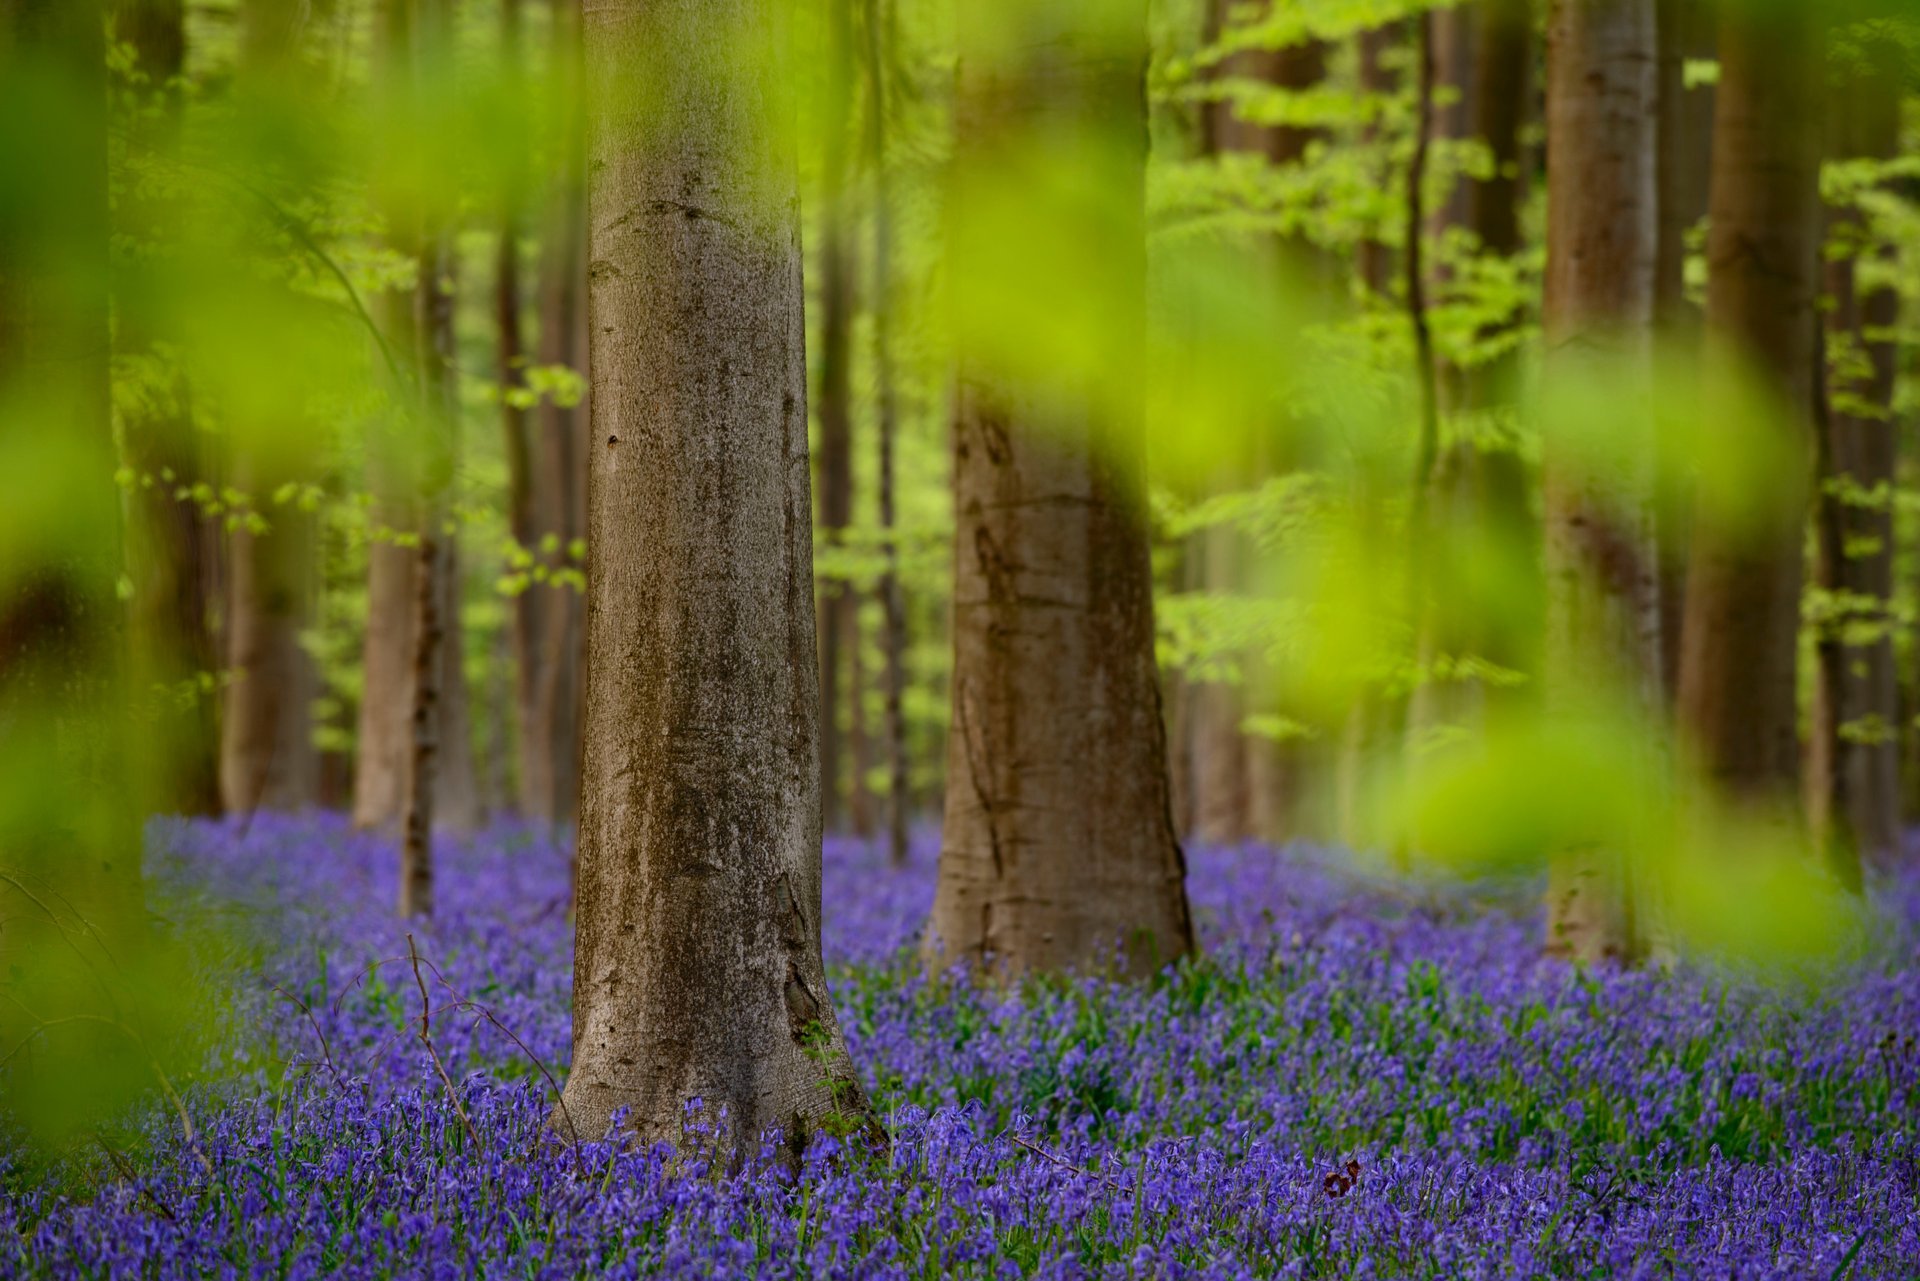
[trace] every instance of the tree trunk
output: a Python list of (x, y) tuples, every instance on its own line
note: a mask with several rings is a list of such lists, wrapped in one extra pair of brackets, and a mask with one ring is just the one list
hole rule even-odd
[[(529, 430), (529, 412), (515, 397), (526, 388), (520, 253), (523, 218), (518, 192), (531, 176), (517, 154), (513, 159), (496, 254), (494, 288), (494, 310), (505, 460), (507, 465), (507, 519), (509, 535), (524, 555), (540, 557), (542, 537), (552, 522), (550, 513), (536, 511), (535, 450)], [(509, 626), (513, 663), (512, 695), (516, 750), (515, 795), (522, 813), (533, 814), (544, 807), (536, 797), (535, 779), (542, 773), (539, 758), (545, 749), (536, 732), (536, 695), (547, 658), (541, 647), (546, 594), (529, 580), (512, 599)], [(501, 0), (501, 74), (511, 97), (523, 91), (521, 69), (521, 16), (519, 0)]]
[[(362, 654), (362, 699), (358, 710), (352, 819), (357, 828), (387, 830), (397, 827), (402, 812), (408, 720), (404, 712), (412, 703), (415, 550), (392, 542), (392, 535), (416, 528), (411, 501), (397, 492), (391, 471), (375, 461), (370, 481), (376, 501), (370, 515), (381, 534), (368, 546), (368, 596)], [(396, 350), (411, 350), (394, 331), (390, 340)]]
[[(1651, 512), (1651, 347), (1657, 238), (1655, 24), (1653, 0), (1556, 0), (1550, 17), (1548, 62), (1549, 250), (1544, 319), (1550, 378), (1605, 372), (1622, 388), (1621, 437), (1608, 461), (1582, 459), (1549, 429), (1546, 440), (1547, 708), (1558, 724), (1589, 715), (1597, 699), (1630, 698), (1652, 726), (1660, 701), (1658, 573)], [(1638, 951), (1627, 852), (1595, 844), (1551, 852), (1548, 947), (1551, 954), (1587, 961), (1633, 959)]]
[(736, 1153), (776, 1128), (795, 1156), (819, 1128), (866, 1120), (866, 1105), (835, 1022), (821, 959), (821, 819), (802, 273), (781, 5), (772, 0), (659, 0), (599, 7), (585, 32), (589, 112), (593, 425), (589, 486), (588, 690), (578, 872), (572, 1068), (553, 1127), (597, 1139), (621, 1108), (642, 1140), (678, 1140), (692, 1099)]
[[(1684, 66), (1689, 59), (1711, 57), (1714, 45), (1708, 0), (1655, 0), (1659, 44), (1657, 130), (1658, 241), (1655, 272), (1656, 337), (1668, 349), (1670, 369), (1697, 355), (1701, 315), (1687, 299), (1685, 275), (1688, 236), (1707, 214), (1714, 97), (1711, 86), (1686, 87)], [(1688, 531), (1684, 513), (1668, 509), (1657, 513), (1661, 559), (1662, 661), (1664, 694), (1670, 707), (1676, 697), (1684, 611)]]
[[(1893, 414), (1897, 353), (1893, 332), (1899, 320), (1899, 294), (1888, 285), (1862, 287), (1856, 264), (1872, 243), (1861, 208), (1833, 209), (1827, 241), (1844, 247), (1826, 266), (1826, 411), (1820, 424), (1823, 489), (1819, 497), (1818, 583), (1831, 594), (1831, 614), (1823, 622), (1819, 646), (1823, 679), (1816, 684), (1809, 754), (1809, 800), (1816, 831), (1842, 879), (1857, 885), (1860, 857), (1879, 862), (1898, 851), (1901, 834), (1899, 695), (1893, 643), (1894, 512), (1896, 434)], [(1899, 149), (1899, 78), (1879, 61), (1841, 92), (1829, 134), (1835, 158), (1892, 159)]]
[[(360, 710), (354, 812), (359, 827), (400, 830), (404, 841), (416, 792), (417, 706), (428, 693), (417, 685), (422, 566), (429, 563), (421, 546), (397, 546), (394, 536), (411, 533), (423, 544), (430, 533), (437, 548), (431, 562), (450, 579), (434, 588), (444, 608), (437, 619), (440, 653), (434, 660), (436, 722), (432, 811), (441, 827), (464, 829), (478, 825), (479, 803), (466, 697), (459, 611), (457, 536), (445, 530), (446, 496), (435, 487), (451, 484), (457, 447), (450, 382), (453, 345), (450, 261), (436, 231), (424, 225), (417, 209), (388, 208), (388, 241), (417, 264), (412, 293), (390, 300), (386, 344), (402, 360), (409, 382), (394, 392), (412, 407), (375, 442), (372, 483), (376, 498), (374, 518), (385, 536), (370, 548), (368, 617), (363, 654), (365, 696)], [(379, 70), (397, 95), (412, 94), (421, 73), (418, 64), (448, 19), (436, 4), (385, 0)]]
[[(839, 547), (852, 515), (851, 329), (858, 298), (852, 247), (854, 220), (846, 197), (847, 143), (853, 104), (851, 0), (827, 0), (825, 147), (821, 188), (820, 302), (821, 306), (818, 404), (820, 450), (816, 459), (821, 529), (828, 547)], [(841, 679), (857, 649), (855, 595), (845, 579), (831, 578), (823, 585), (820, 604), (822, 812), (826, 831), (840, 829), (846, 752), (842, 724), (847, 687)]]
[[(415, 559), (412, 670), (408, 744), (403, 780), (400, 912), (405, 917), (432, 915), (434, 899), (431, 837), (436, 821), (461, 830), (477, 826), (479, 818), (470, 725), (468, 721), (456, 530), (451, 517), (459, 452), (451, 250), (448, 232), (434, 226), (422, 237), (415, 284), (418, 402), (415, 429), (421, 437), (421, 515)], [(449, 37), (450, 13), (438, 7), (425, 11), (420, 35), (437, 54)]]
[(1788, 458), (1744, 529), (1715, 526), (1697, 514), (1690, 561), (1678, 697), (1680, 728), (1713, 781), (1730, 795), (1785, 820), (1792, 816), (1799, 770), (1796, 671), (1811, 435), (1819, 246), (1824, 20), (1813, 6), (1729, 6), (1720, 25), (1721, 68), (1713, 145), (1707, 330), (1717, 358), (1730, 358), (1764, 392), (1771, 414), (1750, 424), (1752, 432), (1778, 434), (1769, 451)]
[[(1260, 704), (1258, 665), (1249, 653), (1240, 657), (1246, 670), (1233, 680), (1196, 682), (1190, 690), (1189, 722), (1194, 837), (1209, 843), (1230, 843), (1256, 838), (1279, 842), (1294, 833), (1301, 744), (1251, 737), (1243, 729), (1250, 711)], [(1323, 129), (1267, 125), (1241, 111), (1233, 97), (1208, 104), (1203, 145), (1210, 154), (1249, 153), (1280, 169), (1301, 164), (1313, 142), (1324, 139)], [(1247, 82), (1295, 93), (1313, 89), (1326, 78), (1327, 47), (1320, 41), (1274, 49), (1242, 48), (1222, 58), (1211, 74), (1222, 85)], [(1252, 590), (1258, 554), (1243, 529), (1217, 525), (1195, 535), (1191, 551), (1201, 569), (1202, 591), (1223, 596), (1243, 595)], [(1294, 286), (1332, 276), (1331, 264), (1303, 240), (1253, 246), (1265, 265), (1281, 263), (1281, 281)], [(1249, 6), (1214, 0), (1207, 13), (1209, 41), (1232, 40), (1235, 31), (1261, 23), (1271, 3)], [(1254, 485), (1274, 464), (1258, 446), (1225, 464), (1217, 483), (1222, 491)]]
[[(1504, 600), (1487, 609), (1471, 599), (1472, 583), (1486, 575), (1484, 560), (1491, 552), (1513, 562), (1492, 577), (1498, 582), (1525, 582), (1536, 570), (1540, 537), (1531, 513), (1532, 479), (1517, 447), (1479, 432), (1457, 433), (1444, 445), (1431, 482), (1432, 541), (1440, 552), (1429, 572), (1441, 582), (1442, 603), (1421, 643), (1423, 665), (1474, 655), (1511, 672), (1532, 670), (1528, 641), (1538, 620)], [(1522, 194), (1521, 133), (1527, 110), (1532, 21), (1527, 0), (1488, 0), (1480, 5), (1435, 11), (1435, 82), (1453, 102), (1435, 110), (1434, 125), (1439, 140), (1480, 140), (1490, 152), (1493, 170), (1487, 178), (1462, 177), (1434, 212), (1433, 230), (1464, 229), (1482, 255), (1509, 258), (1523, 249), (1519, 218)], [(1501, 710), (1501, 691), (1474, 677), (1435, 673), (1413, 691), (1409, 713), (1415, 755), (1453, 735), (1479, 740), (1488, 717)], [(1445, 416), (1489, 415), (1512, 407), (1518, 380), (1517, 357), (1511, 354), (1472, 366), (1437, 360), (1434, 376)], [(1436, 270), (1436, 284), (1444, 284), (1444, 271)]]
[[(1038, 241), (1092, 246), (1111, 273), (1099, 331), (1111, 345), (1083, 377), (1015, 375), (973, 345), (988, 326), (960, 342), (955, 437), (954, 681), (943, 846), (927, 951), (935, 967), (962, 959), (1006, 973), (1111, 967), (1117, 956), (1140, 977), (1192, 951), (1193, 935), (1184, 886), (1184, 860), (1171, 821), (1166, 748), (1155, 651), (1138, 377), (1145, 311), (1143, 16), (1129, 1), (1094, 7), (1058, 0), (1019, 5), (1006, 0), (962, 10), (952, 245), (957, 315), (980, 317), (993, 303), (966, 293), (1032, 270), (1033, 257), (972, 221), (1016, 190)], [(1058, 157), (1030, 149), (1066, 146), (1090, 189), (1057, 190)], [(1033, 281), (1041, 296), (1067, 285), (1063, 279)]]
[(220, 758), (220, 785), (224, 809), (249, 814), (259, 809), (293, 810), (314, 804), (318, 787), (318, 757), (313, 744), (311, 705), (318, 689), (312, 660), (300, 640), (314, 616), (314, 538), (311, 518), (291, 506), (273, 506), (269, 497), (284, 483), (296, 479), (245, 453), (236, 460), (235, 483), (264, 510), (265, 530), (236, 529), (230, 545), (228, 686), (225, 695)]
[[(539, 354), (541, 363), (587, 373), (584, 159), (584, 123), (579, 106), (580, 50), (579, 7), (568, 0), (553, 0), (554, 33), (552, 74), (562, 106), (560, 136), (554, 141), (561, 169), (550, 198), (540, 269)], [(528, 815), (558, 827), (573, 822), (579, 791), (581, 668), (584, 611), (580, 591), (571, 584), (532, 587), (543, 595), (540, 669), (528, 735), (533, 748), (526, 760)], [(565, 565), (578, 568), (571, 549), (585, 534), (584, 516), (588, 407), (584, 402), (570, 407), (547, 397), (537, 410), (537, 445), (534, 455), (534, 504)]]
[(903, 705), (905, 677), (906, 624), (897, 539), (896, 483), (897, 404), (892, 346), (892, 192), (886, 138), (888, 104), (885, 23), (891, 15), (881, 0), (863, 0), (868, 106), (866, 119), (868, 158), (874, 178), (872, 309), (874, 367), (878, 405), (878, 502), (883, 541), (884, 568), (879, 587), (883, 613), (883, 739), (888, 781), (887, 826), (890, 863), (898, 868), (907, 862), (910, 809), (908, 765)]
[[(122, 434), (126, 460), (136, 479), (127, 523), (138, 532), (126, 544), (132, 595), (133, 686), (138, 704), (147, 713), (139, 738), (151, 746), (141, 772), (149, 791), (142, 806), (146, 812), (209, 815), (219, 811), (218, 724), (212, 679), (222, 666), (210, 624), (209, 578), (202, 563), (209, 542), (197, 504), (176, 495), (204, 477), (198, 436), (184, 401), (161, 396), (123, 410)], [(185, 33), (183, 0), (118, 0), (114, 8), (115, 33), (133, 49), (136, 70), (146, 78), (138, 93), (145, 112), (128, 145), (165, 156), (177, 145), (180, 95), (172, 86), (185, 67)], [(138, 260), (118, 266), (118, 349), (150, 358), (165, 367), (163, 319), (156, 313), (161, 282)], [(143, 239), (165, 235), (164, 211), (135, 191), (122, 197), (121, 220)]]

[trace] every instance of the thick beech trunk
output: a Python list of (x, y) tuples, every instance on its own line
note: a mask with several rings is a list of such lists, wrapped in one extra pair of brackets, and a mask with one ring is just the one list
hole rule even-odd
[(692, 1099), (738, 1151), (776, 1127), (796, 1154), (818, 1128), (865, 1117), (865, 1103), (836, 1025), (821, 960), (821, 817), (801, 254), (786, 96), (785, 28), (780, 0), (652, 0), (598, 5), (585, 29), (589, 100), (593, 442), (589, 484), (588, 690), (578, 869), (572, 1069), (553, 1126), (597, 1139), (620, 1108), (640, 1138), (677, 1140)]
[[(1171, 822), (1166, 748), (1154, 644), (1141, 415), (1132, 401), (1144, 325), (1144, 5), (1000, 1), (963, 10), (955, 182), (955, 291), (1009, 278), (1017, 248), (971, 224), (979, 205), (1002, 199), (1020, 164), (1036, 166), (1019, 189), (1043, 239), (1097, 245), (1118, 314), (1101, 317), (1111, 344), (1089, 386), (1066, 377), (1017, 376), (962, 343), (955, 431), (956, 556), (953, 628), (955, 655), (943, 846), (927, 951), (931, 964), (966, 960), (1007, 973), (1110, 967), (1118, 957), (1138, 976), (1193, 949), (1182, 853)], [(1051, 162), (1028, 149), (1043, 140), (1051, 147), (1068, 140), (1096, 194), (1068, 198), (1046, 184)], [(983, 301), (962, 297), (959, 313), (979, 315)]]
[(1749, 431), (1778, 435), (1766, 452), (1784, 458), (1760, 511), (1739, 530), (1696, 522), (1692, 543), (1678, 695), (1680, 729), (1710, 776), (1727, 793), (1781, 818), (1793, 814), (1799, 772), (1796, 673), (1811, 436), (1820, 232), (1819, 167), (1821, 155), (1824, 22), (1816, 5), (1727, 5), (1720, 26), (1721, 67), (1713, 145), (1707, 329), (1711, 358), (1734, 359), (1761, 389), (1770, 413), (1751, 422)]
[[(1550, 377), (1605, 371), (1621, 388), (1620, 436), (1607, 460), (1581, 459), (1546, 430), (1547, 705), (1555, 718), (1573, 718), (1594, 703), (1596, 687), (1613, 690), (1652, 716), (1660, 704), (1658, 573), (1651, 512), (1651, 348), (1657, 239), (1655, 21), (1652, 0), (1556, 0), (1550, 17), (1548, 62), (1549, 252), (1544, 320)], [(1594, 846), (1552, 852), (1549, 904), (1549, 952), (1586, 961), (1633, 958), (1638, 950), (1628, 851)]]
[[(1897, 352), (1893, 331), (1899, 320), (1899, 295), (1890, 285), (1863, 285), (1857, 264), (1870, 243), (1862, 211), (1856, 206), (1834, 211), (1826, 239), (1843, 250), (1826, 264), (1826, 411), (1820, 424), (1823, 489), (1818, 500), (1817, 578), (1830, 595), (1831, 615), (1823, 621), (1808, 759), (1810, 808), (1815, 827), (1843, 879), (1858, 883), (1860, 857), (1879, 862), (1898, 851), (1901, 832), (1899, 693), (1893, 642), (1894, 514), (1896, 431), (1893, 413)], [(1899, 144), (1899, 80), (1878, 64), (1844, 90), (1836, 102), (1830, 135), (1834, 158), (1893, 159)]]

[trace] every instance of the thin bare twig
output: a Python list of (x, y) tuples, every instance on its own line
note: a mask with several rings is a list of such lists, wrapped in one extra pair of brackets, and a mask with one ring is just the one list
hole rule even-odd
[(310, 1006), (277, 983), (269, 983), (270, 988), (284, 997), (296, 1006), (305, 1017), (314, 1031), (319, 1042), (325, 1064), (338, 1084), (345, 1087), (348, 1083), (333, 1057), (329, 1041), (317, 1021)]
[(477, 1150), (479, 1146), (477, 1135), (453, 1082), (430, 1037), (431, 997), (420, 968), (420, 960), (413, 935), (410, 931), (407, 936), (409, 956), (422, 1003), (417, 1036), (427, 1051), (446, 1090), (453, 1107), (463, 1126), (468, 1138)]
[(136, 1173), (126, 1161), (106, 1140), (104, 1136), (96, 1133), (95, 1140), (123, 1179), (163, 1217), (170, 1222), (178, 1222), (177, 1217), (171, 1208), (140, 1181)]
[(1039, 1156), (1060, 1168), (1064, 1169), (1100, 1183), (1116, 1193), (1124, 1191), (1120, 1185), (1110, 1178), (1075, 1164), (1042, 1147), (1010, 1133), (1006, 1136), (1016, 1145)]

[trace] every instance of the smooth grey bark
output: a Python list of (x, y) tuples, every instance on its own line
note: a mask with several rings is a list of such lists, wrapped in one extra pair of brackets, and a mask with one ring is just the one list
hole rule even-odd
[[(1143, 489), (1144, 417), (1134, 396), (1145, 318), (1144, 153), (1145, 6), (1122, 0), (1098, 4), (997, 0), (962, 10), (952, 246), (958, 314), (984, 315), (990, 305), (964, 291), (1034, 270), (1031, 256), (972, 222), (978, 207), (1004, 198), (1021, 164), (1038, 166), (1018, 187), (1044, 237), (1085, 237), (1113, 275), (1102, 283), (1109, 348), (1084, 376), (1016, 375), (961, 339), (955, 430), (954, 666), (943, 846), (925, 957), (935, 969), (961, 959), (1000, 974), (1112, 967), (1117, 959), (1139, 978), (1193, 949), (1181, 848), (1172, 827), (1166, 745), (1154, 643), (1149, 546)], [(1037, 140), (1070, 144), (1097, 196), (1067, 199), (1045, 186), (1049, 163), (1027, 149)]]
[[(1545, 696), (1549, 716), (1576, 717), (1598, 687), (1616, 691), (1654, 722), (1662, 702), (1658, 563), (1652, 519), (1652, 335), (1657, 238), (1655, 24), (1653, 0), (1557, 0), (1550, 12), (1548, 54), (1549, 253), (1544, 314), (1548, 377), (1605, 374), (1621, 387), (1620, 435), (1610, 458), (1600, 462), (1573, 457), (1548, 423), (1545, 444), (1547, 607)], [(1548, 952), (1584, 961), (1633, 959), (1638, 950), (1629, 851), (1594, 845), (1551, 851)]]
[(868, 1124), (865, 1102), (835, 1021), (821, 960), (821, 817), (803, 304), (795, 165), (786, 107), (786, 6), (779, 0), (629, 0), (596, 5), (584, 26), (588, 90), (593, 443), (588, 492), (587, 698), (577, 886), (572, 1068), (553, 1128), (598, 1139), (621, 1108), (640, 1139), (679, 1140), (693, 1099), (736, 1153), (776, 1129), (794, 1154), (822, 1127)]

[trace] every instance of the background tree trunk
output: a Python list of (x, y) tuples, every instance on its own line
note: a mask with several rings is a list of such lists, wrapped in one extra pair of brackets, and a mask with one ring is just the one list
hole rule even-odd
[[(1651, 349), (1657, 240), (1655, 22), (1652, 0), (1556, 0), (1549, 21), (1548, 81), (1549, 231), (1544, 323), (1550, 376), (1606, 375), (1622, 386), (1622, 431), (1614, 462), (1572, 459), (1549, 425), (1546, 441), (1547, 705), (1557, 720), (1581, 716), (1602, 688), (1633, 698), (1653, 725), (1660, 702), (1658, 565), (1651, 510), (1652, 420)], [(1553, 954), (1584, 960), (1633, 959), (1638, 950), (1627, 851), (1596, 846), (1554, 851), (1550, 868), (1548, 949)]]
[[(1702, 313), (1687, 299), (1685, 273), (1688, 237), (1707, 215), (1714, 104), (1712, 86), (1687, 87), (1685, 74), (1687, 60), (1712, 56), (1714, 44), (1709, 0), (1655, 0), (1658, 35), (1657, 175), (1659, 220), (1655, 273), (1656, 337), (1668, 350), (1673, 368), (1697, 355)], [(1684, 512), (1664, 510), (1657, 513), (1661, 559), (1662, 660), (1664, 693), (1670, 707), (1676, 697), (1684, 613), (1688, 529)]]
[(1824, 22), (1816, 6), (1728, 5), (1720, 25), (1721, 68), (1713, 145), (1707, 340), (1763, 388), (1774, 416), (1751, 424), (1752, 431), (1781, 434), (1773, 448), (1786, 459), (1750, 529), (1716, 528), (1697, 518), (1690, 561), (1678, 699), (1680, 727), (1712, 779), (1729, 794), (1779, 815), (1794, 811), (1799, 770), (1796, 671), (1811, 435), (1819, 246)]
[(820, 786), (802, 276), (781, 5), (771, 0), (659, 0), (598, 8), (585, 32), (590, 106), (593, 441), (588, 508), (590, 539), (586, 737), (578, 870), (572, 1070), (552, 1125), (597, 1139), (620, 1107), (642, 1139), (679, 1139), (688, 1101), (697, 1097), (739, 1150), (776, 1127), (793, 1153), (836, 1116), (864, 1117), (865, 1103), (835, 1023), (820, 955)]
[[(962, 316), (984, 305), (964, 291), (1031, 269), (1031, 257), (968, 221), (1016, 189), (1042, 240), (1094, 244), (1109, 272), (1111, 342), (1093, 386), (1013, 375), (961, 340), (955, 435), (956, 556), (953, 630), (955, 649), (945, 825), (927, 957), (936, 967), (961, 958), (1012, 972), (1110, 966), (1118, 952), (1136, 976), (1177, 959), (1193, 948), (1182, 853), (1172, 828), (1165, 740), (1155, 654), (1140, 412), (1117, 391), (1137, 375), (1145, 305), (1143, 19), (1130, 3), (1089, 6), (1057, 0), (1019, 5), (1003, 0), (961, 11), (952, 277)], [(1052, 146), (1070, 138), (1093, 199), (1048, 190), (1049, 160), (1028, 150), (1042, 135)]]
[[(149, 788), (145, 811), (207, 815), (219, 812), (218, 721), (212, 680), (222, 667), (212, 631), (205, 554), (214, 543), (195, 502), (175, 496), (205, 477), (201, 445), (180, 386), (167, 395), (123, 410), (122, 431), (126, 461), (136, 478), (128, 519), (127, 562), (132, 587), (133, 691), (144, 713), (140, 737), (149, 746), (141, 773)], [(142, 82), (137, 93), (145, 112), (129, 144), (149, 153), (168, 154), (178, 141), (180, 94), (175, 83), (184, 70), (186, 46), (183, 0), (118, 0), (113, 12), (116, 36), (131, 47)], [(118, 269), (118, 349), (166, 361), (153, 345), (165, 336), (158, 310), (163, 284), (142, 259)], [(163, 214), (135, 191), (122, 196), (121, 220), (136, 237), (164, 236)]]
[[(541, 540), (552, 524), (552, 513), (536, 511), (535, 450), (527, 407), (515, 402), (515, 394), (526, 388), (520, 253), (524, 219), (519, 192), (531, 179), (530, 167), (514, 156), (495, 259), (494, 312), (504, 451), (507, 468), (507, 522), (510, 535), (524, 553), (541, 556)], [(541, 647), (547, 594), (530, 580), (512, 599), (509, 626), (512, 655), (512, 697), (515, 751), (514, 792), (523, 814), (544, 816), (544, 801), (536, 794), (545, 748), (536, 731), (537, 694), (548, 657)], [(520, 0), (501, 0), (501, 74), (508, 97), (523, 93)]]
[[(825, 150), (821, 179), (820, 336), (818, 397), (819, 451), (815, 460), (821, 529), (829, 548), (841, 544), (852, 514), (852, 448), (851, 329), (859, 298), (852, 244), (856, 222), (847, 197), (848, 143), (853, 105), (852, 0), (827, 0), (827, 45), (825, 75)], [(857, 598), (849, 583), (835, 577), (822, 584), (820, 605), (822, 814), (826, 831), (835, 833), (841, 825), (843, 787), (848, 785), (846, 738), (841, 728), (850, 685), (841, 679), (858, 656)]]
[[(552, 76), (563, 107), (555, 149), (561, 169), (550, 196), (540, 269), (539, 358), (542, 365), (563, 366), (587, 375), (584, 153), (584, 120), (580, 113), (580, 8), (568, 0), (553, 0)], [(584, 608), (580, 590), (570, 585), (532, 588), (545, 596), (538, 647), (541, 660), (528, 737), (534, 746), (526, 759), (528, 815), (559, 827), (573, 823), (579, 792), (581, 677)], [(536, 413), (535, 507), (568, 566), (574, 544), (583, 538), (589, 407), (585, 400), (571, 407), (546, 397)]]
[[(433, 532), (434, 564), (448, 579), (437, 587), (440, 652), (432, 662), (436, 715), (432, 811), (439, 826), (464, 830), (479, 824), (480, 808), (467, 700), (459, 606), (457, 535), (444, 529), (447, 495), (433, 490), (452, 483), (458, 446), (452, 385), (453, 307), (450, 258), (437, 230), (425, 225), (417, 209), (388, 208), (388, 242), (417, 263), (413, 290), (389, 301), (387, 344), (402, 360), (411, 382), (394, 393), (411, 406), (375, 443), (371, 485), (377, 499), (373, 518), (392, 534)], [(417, 686), (421, 567), (429, 562), (422, 546), (404, 547), (386, 541), (370, 547), (368, 616), (363, 654), (365, 693), (360, 711), (353, 813), (358, 826), (407, 831), (417, 751), (416, 706), (426, 694)], [(378, 70), (398, 95), (415, 93), (422, 57), (441, 55), (430, 46), (446, 19), (438, 0), (385, 0)]]
[(897, 535), (897, 398), (892, 348), (893, 294), (893, 233), (891, 176), (886, 144), (889, 101), (886, 73), (890, 11), (882, 0), (863, 0), (868, 106), (866, 118), (868, 157), (873, 176), (873, 269), (871, 290), (873, 356), (877, 395), (878, 491), (879, 519), (883, 534), (884, 571), (878, 588), (883, 610), (883, 751), (888, 781), (886, 823), (890, 861), (896, 868), (907, 861), (911, 798), (903, 704), (905, 677), (906, 621)]
[[(1858, 883), (1860, 857), (1880, 862), (1898, 851), (1901, 837), (1900, 718), (1892, 613), (1895, 535), (1893, 505), (1897, 437), (1893, 413), (1897, 352), (1893, 331), (1899, 320), (1899, 294), (1887, 284), (1862, 286), (1856, 265), (1870, 243), (1864, 214), (1856, 205), (1833, 211), (1827, 239), (1841, 250), (1825, 264), (1827, 410), (1819, 427), (1823, 434), (1817, 582), (1832, 595), (1832, 613), (1819, 638), (1824, 679), (1816, 683), (1809, 753), (1809, 799), (1814, 825), (1843, 879)], [(1884, 50), (1869, 49), (1877, 64), (1849, 83), (1836, 103), (1829, 135), (1834, 158), (1893, 159), (1899, 147), (1900, 80)]]

